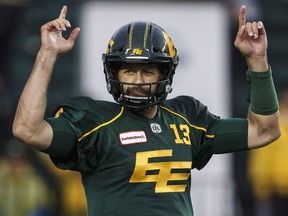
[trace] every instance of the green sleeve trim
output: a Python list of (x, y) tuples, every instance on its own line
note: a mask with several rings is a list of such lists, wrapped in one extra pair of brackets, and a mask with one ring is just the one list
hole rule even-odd
[(73, 154), (76, 150), (77, 146), (76, 147), (77, 142), (77, 138), (69, 124), (65, 120), (58, 118), (49, 118), (45, 120), (51, 125), (51, 126), (53, 130), (53, 136), (52, 141), (49, 147), (45, 150), (43, 152), (48, 154), (53, 157), (65, 158)]
[(272, 72), (270, 66), (269, 67), (268, 71), (264, 72), (255, 72), (248, 70), (247, 71), (246, 75), (248, 86), (248, 100), (250, 103), (250, 110), (255, 113), (257, 114), (264, 115), (270, 115), (278, 111), (279, 107), (277, 95), (274, 85), (272, 77)]
[(217, 154), (233, 152), (248, 150), (248, 122), (246, 119), (234, 118), (232, 119), (225, 119), (220, 122), (216, 131), (215, 136), (212, 147), (212, 150), (211, 148), (213, 154)]

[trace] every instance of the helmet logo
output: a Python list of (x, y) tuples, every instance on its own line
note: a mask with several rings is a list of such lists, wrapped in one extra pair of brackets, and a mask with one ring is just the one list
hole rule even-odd
[(113, 46), (114, 42), (111, 38), (108, 44), (108, 46), (106, 50), (106, 54), (109, 54), (110, 52), (111, 47)]
[(174, 47), (174, 45), (171, 39), (168, 35), (166, 31), (164, 34), (164, 37), (167, 43), (169, 51), (170, 56), (173, 58), (175, 57), (176, 53)]
[(135, 55), (142, 55), (143, 50), (139, 49), (140, 48), (136, 48), (132, 50), (134, 51), (132, 53)]

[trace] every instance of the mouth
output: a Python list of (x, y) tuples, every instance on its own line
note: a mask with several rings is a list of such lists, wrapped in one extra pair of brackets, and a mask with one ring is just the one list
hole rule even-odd
[(151, 89), (145, 89), (141, 87), (137, 86), (138, 87), (132, 87), (128, 88), (126, 94), (132, 96), (141, 97), (145, 97), (151, 94)]
[(143, 96), (141, 97), (146, 96), (148, 95), (148, 93), (141, 90), (132, 90), (128, 92), (130, 94), (128, 95), (135, 96), (141, 96), (139, 97)]

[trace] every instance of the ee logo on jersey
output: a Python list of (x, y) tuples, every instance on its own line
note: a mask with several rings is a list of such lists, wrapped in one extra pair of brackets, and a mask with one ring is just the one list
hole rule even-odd
[[(149, 159), (157, 158), (162, 157), (172, 157), (172, 150), (158, 150), (142, 152), (136, 152), (136, 159), (135, 168), (129, 182), (132, 183), (145, 183), (154, 182), (156, 183), (155, 188), (155, 193), (180, 192), (184, 192), (186, 189), (188, 183), (184, 184), (176, 184), (174, 185), (170, 182), (177, 181), (187, 181), (190, 175), (190, 171), (192, 166), (192, 162), (186, 161), (150, 162), (149, 163)], [(157, 171), (152, 174), (149, 174), (149, 171)], [(187, 169), (187, 172), (183, 172), (183, 169)], [(182, 171), (177, 173), (177, 169)]]

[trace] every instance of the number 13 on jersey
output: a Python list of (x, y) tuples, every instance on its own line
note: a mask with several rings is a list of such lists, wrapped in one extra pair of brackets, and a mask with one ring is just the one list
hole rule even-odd
[(188, 125), (184, 124), (180, 124), (178, 128), (176, 124), (169, 124), (170, 128), (173, 130), (175, 137), (175, 143), (178, 144), (182, 144), (191, 145), (190, 136), (190, 129)]

